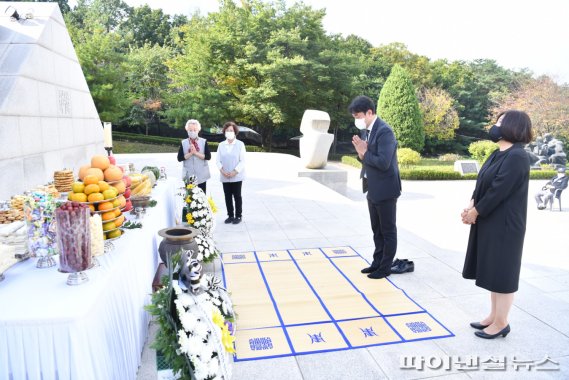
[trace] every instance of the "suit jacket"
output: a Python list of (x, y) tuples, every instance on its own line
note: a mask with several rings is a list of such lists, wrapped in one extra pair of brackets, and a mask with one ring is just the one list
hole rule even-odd
[(373, 203), (378, 203), (384, 200), (398, 198), (401, 193), (401, 182), (398, 165), (397, 156), (397, 142), (390, 126), (378, 117), (375, 122), (368, 140), (368, 148), (362, 160), (362, 169), (365, 173), (367, 178), (368, 192), (367, 198)]

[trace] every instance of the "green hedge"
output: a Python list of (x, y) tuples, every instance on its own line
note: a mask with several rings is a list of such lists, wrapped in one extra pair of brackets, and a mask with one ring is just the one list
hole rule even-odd
[[(477, 178), (477, 174), (473, 173), (462, 175), (458, 172), (454, 172), (453, 167), (436, 167), (414, 166), (416, 167), (404, 168), (400, 168), (400, 174), (402, 179), (407, 180), (472, 180)], [(532, 170), (530, 173), (530, 179), (550, 179), (557, 173), (552, 170)], [(361, 168), (361, 163), (353, 156), (344, 156), (340, 159), (342, 163), (353, 166), (357, 168)]]
[[(123, 132), (113, 132), (113, 138), (120, 141), (135, 142), (147, 144), (176, 146), (176, 147), (180, 145), (181, 139), (179, 138), (156, 136), (150, 136), (138, 134)], [(262, 147), (246, 145), (246, 150), (249, 152), (263, 152), (265, 151)], [(208, 142), (208, 146), (212, 152), (216, 152), (218, 147), (219, 143), (215, 142)]]

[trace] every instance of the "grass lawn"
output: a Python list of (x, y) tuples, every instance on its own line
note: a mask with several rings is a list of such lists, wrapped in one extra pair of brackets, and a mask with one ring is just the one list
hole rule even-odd
[(148, 144), (133, 142), (119, 141), (115, 140), (113, 143), (113, 153), (117, 154), (136, 153), (178, 153), (178, 147), (166, 145), (160, 145)]

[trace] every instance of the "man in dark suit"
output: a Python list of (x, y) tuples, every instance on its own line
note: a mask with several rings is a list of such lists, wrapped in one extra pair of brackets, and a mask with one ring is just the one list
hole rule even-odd
[(569, 177), (566, 176), (566, 167), (560, 167), (556, 176), (550, 179), (542, 189), (535, 194), (535, 198), (538, 210), (542, 210), (547, 207), (548, 203), (553, 202), (554, 195), (557, 190), (564, 190), (568, 185)]
[(366, 96), (358, 96), (353, 100), (348, 109), (355, 119), (355, 125), (366, 132), (367, 138), (354, 136), (352, 142), (362, 163), (361, 175), (364, 194), (367, 190), (368, 206), (375, 247), (373, 261), (369, 267), (362, 269), (362, 273), (367, 273), (369, 278), (378, 279), (390, 276), (392, 264), (397, 248), (396, 207), (397, 200), (401, 193), (401, 182), (397, 159), (397, 142), (391, 127), (377, 116), (374, 102)]

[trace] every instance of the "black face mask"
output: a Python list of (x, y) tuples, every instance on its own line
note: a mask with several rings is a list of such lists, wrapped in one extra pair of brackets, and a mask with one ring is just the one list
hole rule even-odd
[(489, 129), (488, 133), (490, 137), (490, 138), (493, 142), (497, 142), (503, 138), (502, 134), (501, 133), (500, 127), (496, 125), (494, 125)]

